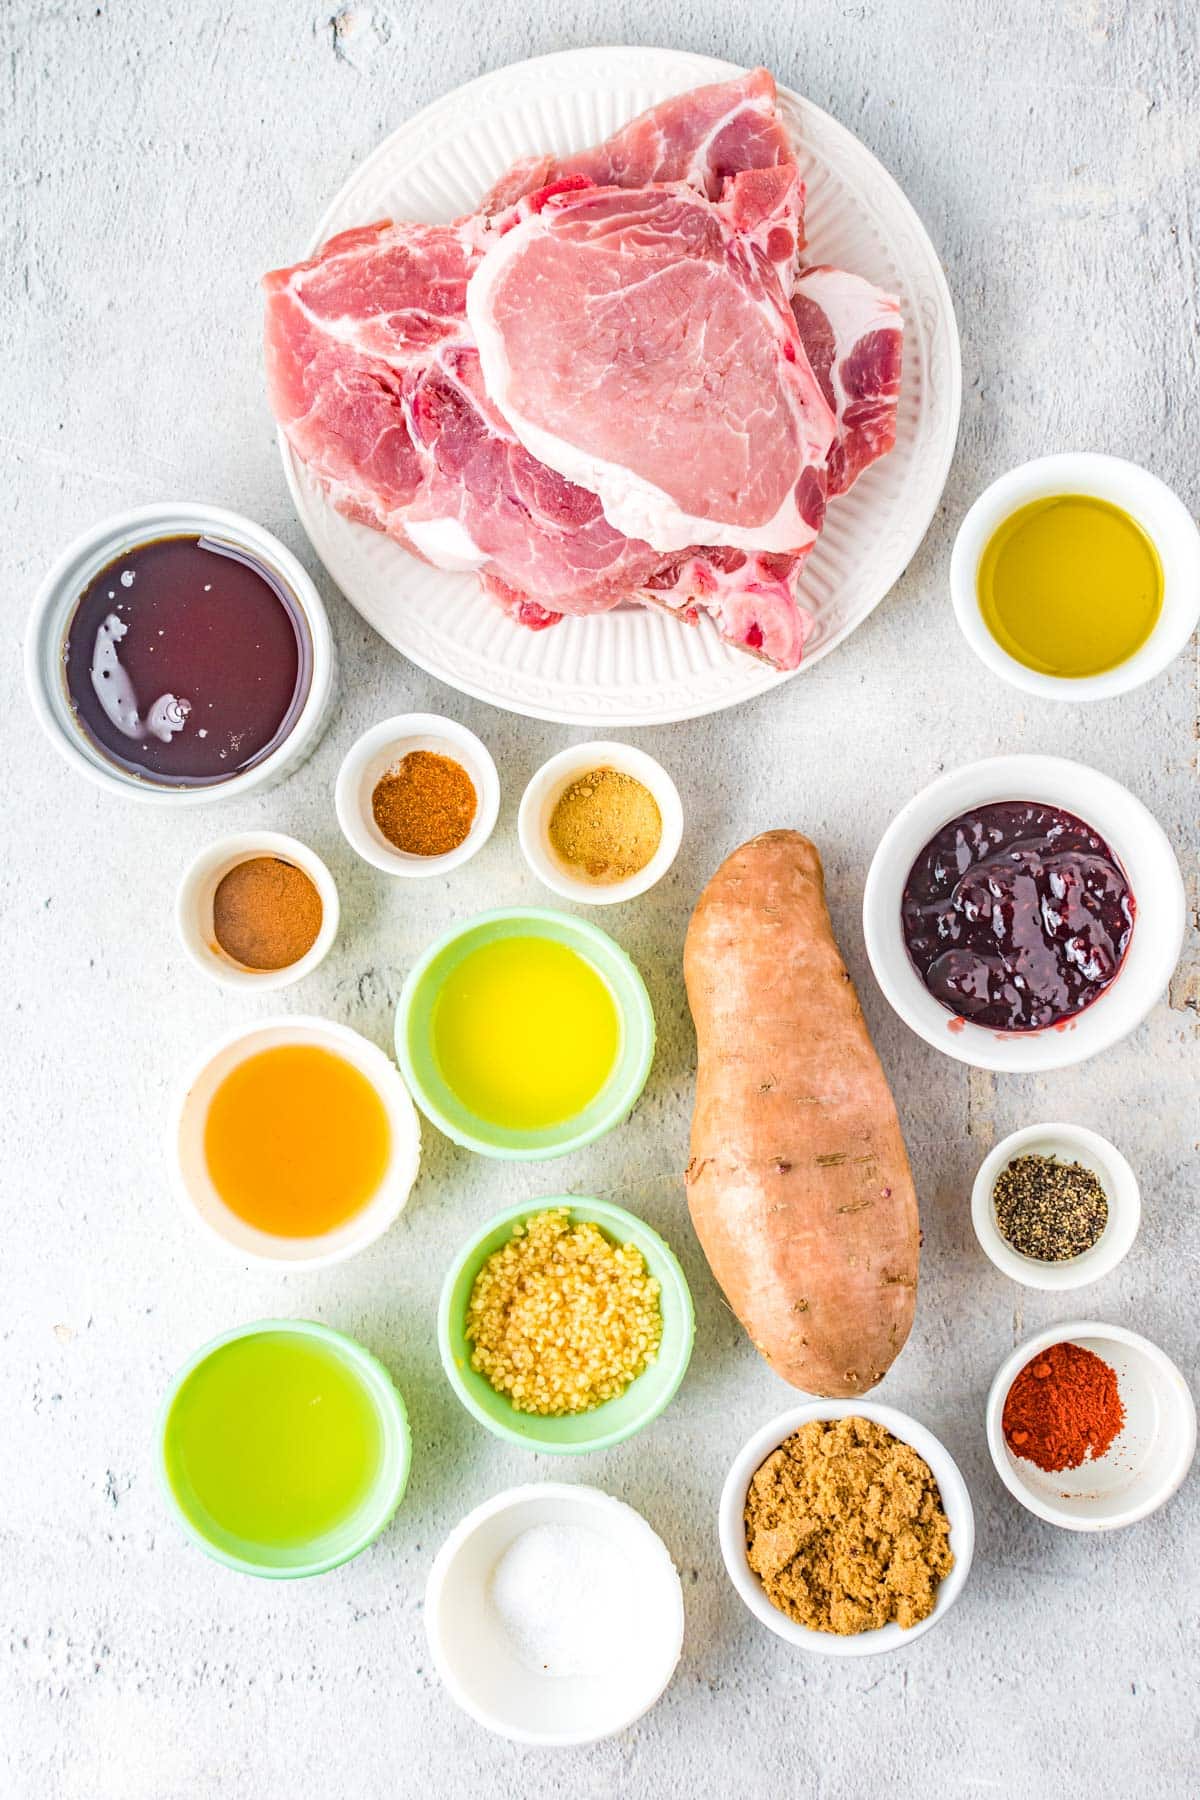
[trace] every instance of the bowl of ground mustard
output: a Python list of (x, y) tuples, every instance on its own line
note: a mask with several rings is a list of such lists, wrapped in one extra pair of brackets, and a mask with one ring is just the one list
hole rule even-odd
[(531, 779), (522, 797), (518, 820), (518, 840), (531, 871), (550, 889), (562, 897), (590, 904), (612, 904), (641, 896), (663, 878), (675, 860), (682, 839), (683, 815), (679, 792), (665, 768), (645, 751), (615, 741), (596, 741), (570, 747), (549, 759)]
[(564, 1456), (608, 1448), (636, 1434), (662, 1413), (677, 1391), (689, 1365), (694, 1332), (693, 1306), (685, 1276), (674, 1254), (659, 1234), (633, 1214), (608, 1202), (578, 1197), (553, 1197), (512, 1206), (494, 1217), (463, 1246), (445, 1278), (439, 1307), (437, 1340), (447, 1377), (459, 1400), (479, 1423), (511, 1444)]
[(770, 1631), (799, 1648), (828, 1656), (856, 1656), (896, 1650), (910, 1643), (944, 1618), (965, 1587), (974, 1549), (974, 1513), (964, 1480), (946, 1449), (923, 1425), (893, 1407), (861, 1400), (816, 1400), (780, 1415), (752, 1436), (737, 1456), (727, 1477), (719, 1506), (719, 1537), (727, 1571), (744, 1604)]

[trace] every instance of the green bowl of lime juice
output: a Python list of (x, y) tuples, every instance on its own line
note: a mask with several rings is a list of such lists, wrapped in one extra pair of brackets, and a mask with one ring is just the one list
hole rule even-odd
[(382, 1533), (403, 1497), (410, 1467), (411, 1439), (404, 1403), (384, 1366), (357, 1342), (321, 1324), (295, 1320), (261, 1320), (227, 1333), (201, 1348), (178, 1373), (161, 1406), (157, 1431), (159, 1475), (168, 1502), (189, 1537), (215, 1559), (240, 1572), (279, 1580), (322, 1574), (356, 1557)]

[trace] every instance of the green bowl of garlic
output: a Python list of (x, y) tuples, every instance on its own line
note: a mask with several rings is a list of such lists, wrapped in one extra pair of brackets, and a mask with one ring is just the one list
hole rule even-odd
[[(690, 1359), (694, 1333), (694, 1307), (681, 1265), (660, 1235), (629, 1211), (601, 1200), (559, 1195), (516, 1205), (496, 1215), (463, 1246), (445, 1278), (439, 1306), (437, 1341), (446, 1375), (462, 1404), (487, 1430), (510, 1443), (551, 1454), (570, 1455), (605, 1449), (630, 1438), (662, 1413), (680, 1387)], [(606, 1322), (593, 1316), (589, 1294), (606, 1287)], [(564, 1309), (572, 1328), (563, 1332)], [(519, 1304), (511, 1304), (520, 1279)]]

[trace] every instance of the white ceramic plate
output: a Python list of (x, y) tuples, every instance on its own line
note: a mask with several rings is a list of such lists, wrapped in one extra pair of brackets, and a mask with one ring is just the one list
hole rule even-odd
[[(511, 622), (482, 595), (473, 577), (430, 569), (376, 531), (348, 522), (335, 512), (280, 436), (284, 467), (301, 521), (319, 558), (352, 604), (389, 643), (434, 676), (457, 689), (518, 713), (568, 723), (623, 727), (666, 723), (734, 706), (789, 678), (722, 644), (707, 621), (693, 630), (657, 612), (633, 607), (532, 632)], [(896, 183), (850, 131), (798, 95), (781, 87), (780, 103), (807, 187), (808, 260), (844, 266), (899, 296), (905, 323), (904, 376), (895, 449), (831, 506), (825, 529), (805, 568), (801, 593), (817, 622), (802, 666), (809, 667), (861, 623), (896, 582), (924, 535), (942, 492), (955, 442), (961, 399), (959, 340), (950, 296), (937, 256), (919, 220)], [(735, 75), (737, 66), (700, 55), (664, 49), (611, 47), (560, 52), (499, 70), (455, 90), (407, 122), (362, 163), (322, 218), (308, 253), (338, 231), (385, 216), (441, 221), (471, 211), (494, 180), (523, 154), (573, 151), (605, 138), (634, 115), (678, 91)]]

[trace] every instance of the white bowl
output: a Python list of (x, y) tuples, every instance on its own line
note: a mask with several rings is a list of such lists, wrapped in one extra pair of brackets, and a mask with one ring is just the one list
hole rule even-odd
[[(617, 742), (597, 741), (570, 747), (549, 759), (530, 780), (521, 801), (518, 820), (519, 841), (530, 869), (548, 888), (565, 898), (596, 906), (628, 900), (645, 893), (659, 881), (675, 860), (682, 839), (683, 813), (678, 789), (664, 767), (646, 752)], [(651, 791), (658, 805), (662, 822), (662, 837), (654, 855), (642, 870), (622, 881), (603, 884), (578, 875), (558, 856), (549, 842), (548, 829), (553, 810), (564, 790), (580, 777), (597, 768), (609, 768), (635, 778)]]
[[(1027, 1509), (1048, 1522), (1076, 1531), (1104, 1531), (1128, 1526), (1156, 1511), (1178, 1490), (1187, 1474), (1197, 1445), (1195, 1404), (1181, 1373), (1163, 1351), (1143, 1337), (1120, 1326), (1080, 1320), (1047, 1328), (1018, 1347), (1001, 1365), (987, 1397), (986, 1424), (989, 1449), (997, 1471), (1008, 1490)], [(1066, 1341), (1093, 1352), (1114, 1369), (1126, 1415), (1125, 1427), (1103, 1458), (1074, 1469), (1050, 1474), (1011, 1453), (1002, 1431), (1003, 1409), (1012, 1384), (1025, 1365), (1054, 1345)]]
[[(726, 1569), (743, 1602), (763, 1625), (796, 1648), (836, 1657), (855, 1657), (902, 1649), (943, 1620), (960, 1595), (968, 1577), (974, 1550), (974, 1517), (969, 1492), (955, 1462), (934, 1435), (908, 1415), (887, 1405), (861, 1400), (815, 1400), (781, 1414), (755, 1433), (738, 1453), (726, 1479), (719, 1503), (719, 1537)], [(907, 1629), (894, 1622), (874, 1630), (848, 1636), (816, 1631), (793, 1621), (771, 1603), (747, 1559), (744, 1518), (747, 1495), (752, 1478), (766, 1458), (801, 1427), (813, 1421), (830, 1421), (846, 1417), (861, 1417), (876, 1422), (912, 1448), (925, 1460), (937, 1481), (949, 1527), (954, 1566), (938, 1588), (935, 1608), (925, 1619)]]
[[(249, 519), (224, 509), (188, 502), (169, 502), (130, 509), (90, 527), (65, 549), (41, 583), (28, 620), (24, 646), (26, 682), (34, 713), (50, 742), (72, 767), (105, 790), (152, 805), (178, 807), (208, 804), (270, 787), (297, 767), (316, 747), (328, 718), (336, 673), (334, 646), (319, 592), (303, 566), (277, 538)], [(154, 784), (112, 763), (80, 728), (65, 687), (63, 651), (66, 634), (82, 591), (106, 565), (134, 547), (161, 537), (210, 534), (239, 547), (267, 566), (288, 591), (307, 624), (312, 663), (308, 693), (299, 714), (284, 740), (256, 765), (224, 781), (200, 787), (172, 787)]]
[[(951, 554), (950, 587), (956, 618), (967, 642), (987, 667), (1013, 685), (1038, 697), (1073, 702), (1103, 699), (1126, 692), (1156, 677), (1183, 649), (1200, 619), (1200, 532), (1186, 506), (1161, 480), (1133, 463), (1103, 454), (1074, 452), (1038, 458), (1002, 476), (975, 501), (962, 522)], [(1003, 650), (988, 628), (979, 606), (977, 575), (982, 554), (997, 528), (1021, 507), (1041, 498), (1078, 493), (1105, 500), (1129, 513), (1156, 545), (1162, 565), (1164, 586), (1161, 614), (1146, 643), (1132, 656), (1111, 670), (1086, 678), (1055, 677), (1029, 668)]]
[[(976, 1067), (1012, 1072), (1039, 1072), (1080, 1062), (1112, 1046), (1135, 1028), (1165, 991), (1181, 952), (1185, 917), (1185, 894), (1178, 865), (1166, 834), (1143, 804), (1110, 777), (1079, 763), (1049, 756), (1015, 755), (988, 759), (945, 773), (907, 803), (888, 827), (872, 859), (864, 889), (863, 912), (866, 947), (876, 980), (896, 1012), (921, 1038), (951, 1057)], [(1121, 863), (1132, 887), (1137, 914), (1126, 955), (1116, 978), (1086, 1009), (1062, 1024), (1031, 1032), (1001, 1032), (957, 1018), (928, 992), (909, 956), (900, 921), (904, 885), (916, 857), (942, 826), (975, 806), (1008, 800), (1032, 800), (1056, 805), (1076, 815), (1101, 835)]]
[[(218, 1243), (241, 1261), (287, 1269), (319, 1269), (347, 1260), (383, 1236), (403, 1209), (418, 1173), (421, 1133), (415, 1108), (395, 1065), (379, 1048), (346, 1025), (312, 1016), (290, 1015), (239, 1027), (208, 1047), (184, 1078), (172, 1113), (168, 1147), (178, 1193), (187, 1213)], [(390, 1157), (376, 1193), (359, 1211), (326, 1234), (290, 1238), (261, 1230), (239, 1217), (222, 1200), (209, 1175), (204, 1148), (204, 1132), (208, 1110), (218, 1086), (238, 1064), (261, 1051), (292, 1044), (314, 1044), (346, 1059), (369, 1081), (388, 1114), (391, 1139)]]
[[(427, 1583), (424, 1614), (433, 1661), (453, 1701), (488, 1730), (516, 1742), (549, 1746), (585, 1745), (624, 1730), (655, 1704), (672, 1678), (683, 1646), (684, 1614), (681, 1584), (668, 1550), (649, 1524), (629, 1505), (589, 1486), (544, 1481), (507, 1490), (478, 1506), (453, 1530), (437, 1554)], [(490, 1579), (499, 1559), (520, 1534), (534, 1525), (573, 1523), (600, 1533), (628, 1563), (632, 1596), (627, 1638), (619, 1663), (601, 1673), (552, 1675), (531, 1669), (521, 1661), (489, 1599)]]
[[(1016, 1281), (1033, 1289), (1065, 1291), (1086, 1285), (1112, 1272), (1132, 1247), (1140, 1222), (1141, 1210), (1139, 1184), (1126, 1158), (1102, 1136), (1086, 1128), (1062, 1123), (1029, 1126), (1004, 1138), (983, 1161), (975, 1180), (972, 1197), (972, 1219), (979, 1243), (996, 1268)], [(1108, 1218), (1102, 1236), (1091, 1249), (1063, 1262), (1044, 1262), (1016, 1251), (997, 1229), (992, 1199), (996, 1181), (1006, 1165), (1021, 1155), (1040, 1155), (1082, 1165), (1099, 1178), (1108, 1202)]]
[[(176, 901), (176, 926), (182, 945), (194, 964), (213, 980), (226, 987), (277, 990), (301, 980), (322, 962), (336, 938), (340, 914), (338, 892), (332, 876), (322, 858), (298, 840), (282, 833), (252, 831), (223, 838), (200, 852), (186, 871), (178, 889)], [(292, 964), (276, 970), (256, 970), (243, 965), (227, 953), (218, 942), (213, 928), (213, 907), (216, 890), (223, 877), (242, 862), (255, 857), (272, 857), (293, 865), (306, 874), (316, 887), (322, 906), (322, 922), (317, 936), (308, 952)]]
[[(362, 858), (385, 873), (405, 877), (422, 877), (444, 874), (468, 861), (488, 840), (498, 817), (500, 793), (499, 779), (493, 759), (479, 737), (454, 720), (439, 715), (415, 713), (387, 719), (366, 732), (354, 743), (341, 765), (335, 786), (335, 809), (344, 836)], [(475, 788), (477, 809), (468, 834), (460, 845), (441, 856), (423, 856), (406, 853), (393, 846), (374, 823), (372, 793), (381, 777), (411, 751), (429, 751), (449, 757), (465, 769)]]

